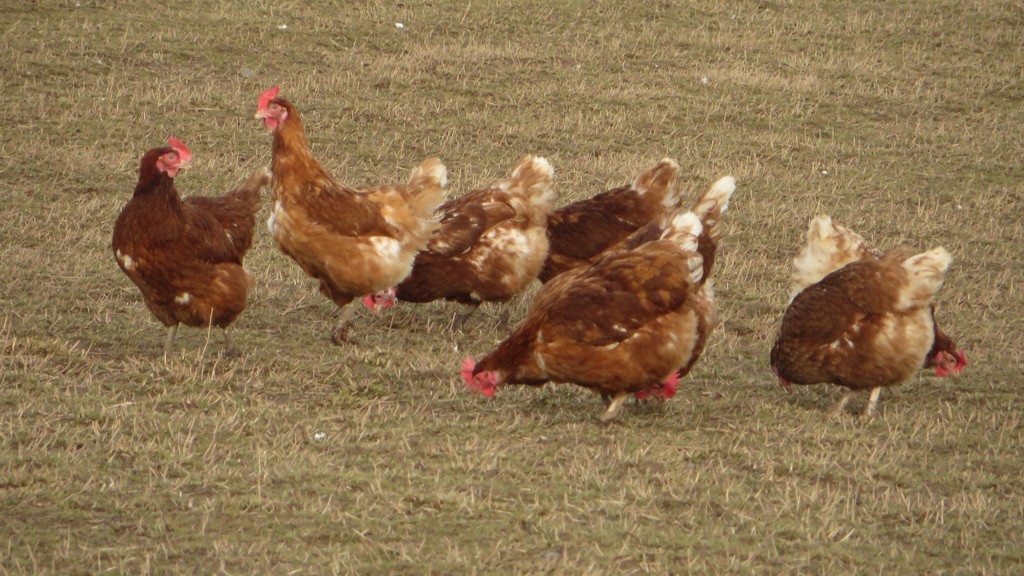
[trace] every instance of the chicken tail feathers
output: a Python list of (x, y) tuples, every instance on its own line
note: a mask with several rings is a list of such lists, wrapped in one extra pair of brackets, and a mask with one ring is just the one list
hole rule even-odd
[(930, 304), (944, 281), (944, 275), (952, 260), (951, 254), (941, 246), (926, 252), (912, 256), (901, 263), (908, 276), (908, 281), (901, 291), (898, 305), (899, 309), (909, 309)]
[(691, 283), (697, 284), (702, 281), (704, 274), (704, 261), (698, 249), (699, 241), (703, 228), (702, 224), (698, 216), (692, 212), (681, 212), (674, 217), (669, 225), (660, 238), (675, 241), (683, 252), (687, 253), (687, 265), (689, 269)]
[(528, 191), (530, 196), (544, 196), (546, 200), (551, 200), (551, 182), (553, 178), (554, 171), (550, 163), (543, 157), (530, 155), (523, 158), (513, 170), (511, 174), (511, 186), (523, 188)]
[(655, 194), (662, 196), (662, 203), (667, 209), (676, 206), (679, 202), (681, 192), (678, 182), (679, 166), (677, 162), (669, 158), (665, 158), (651, 168), (640, 173), (632, 183), (632, 188), (642, 195)]
[(262, 188), (269, 185), (271, 178), (271, 174), (270, 169), (264, 166), (254, 171), (246, 181), (233, 191), (229, 192), (226, 196), (232, 196), (249, 209), (250, 213), (254, 214), (259, 211), (261, 203), (261, 192)]
[(183, 203), (208, 214), (214, 218), (224, 230), (237, 255), (239, 264), (252, 244), (254, 228), (256, 224), (255, 215), (261, 207), (261, 189), (270, 182), (270, 172), (266, 167), (260, 167), (246, 181), (236, 188), (218, 197), (209, 197), (195, 196), (185, 199)]
[(806, 238), (806, 244), (793, 261), (793, 271), (791, 275), (791, 286), (790, 301), (801, 291), (808, 286), (816, 283), (832, 272), (852, 262), (867, 257), (880, 257), (880, 253), (866, 242), (864, 238), (848, 228), (834, 224), (829, 216), (816, 216), (809, 222)]
[(432, 217), (437, 207), (444, 201), (445, 191), (447, 184), (447, 169), (438, 157), (430, 157), (412, 170), (407, 186), (409, 193), (410, 211), (422, 218)]
[(509, 190), (521, 190), (523, 195), (512, 198), (512, 203), (517, 212), (525, 216), (532, 226), (546, 226), (548, 216), (552, 209), (553, 194), (551, 185), (554, 171), (550, 163), (544, 157), (528, 155), (522, 158), (513, 170), (508, 181)]
[(664, 231), (661, 238), (675, 241), (679, 245), (682, 250), (689, 252), (696, 252), (698, 243), (698, 238), (703, 230), (703, 226), (698, 216), (692, 212), (681, 212), (674, 217), (670, 223), (669, 227)]
[(701, 221), (705, 231), (713, 237), (717, 237), (716, 226), (722, 215), (727, 211), (730, 199), (736, 188), (736, 179), (731, 176), (726, 176), (716, 181), (696, 202), (690, 209)]

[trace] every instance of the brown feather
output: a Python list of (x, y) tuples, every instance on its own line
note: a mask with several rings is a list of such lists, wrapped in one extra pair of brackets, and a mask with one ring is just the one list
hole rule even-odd
[(592, 265), (584, 266), (562, 275), (545, 285), (538, 294), (527, 317), (507, 340), (477, 364), (476, 372), (488, 370), (504, 373), (506, 383), (538, 384), (550, 380), (571, 382), (608, 395), (647, 389), (690, 361), (695, 341), (692, 335), (701, 315), (709, 311), (711, 307), (691, 282), (685, 254), (672, 241), (656, 241), (634, 250), (607, 254)]
[(878, 258), (870, 258), (850, 263), (803, 290), (794, 299), (784, 315), (780, 332), (771, 351), (772, 366), (784, 381), (796, 384), (832, 383), (852, 389), (862, 389), (898, 385), (911, 376), (922, 364), (924, 356), (932, 345), (934, 329), (930, 306), (916, 306), (902, 311), (897, 308), (901, 292), (909, 282), (901, 263), (905, 253), (897, 251)]

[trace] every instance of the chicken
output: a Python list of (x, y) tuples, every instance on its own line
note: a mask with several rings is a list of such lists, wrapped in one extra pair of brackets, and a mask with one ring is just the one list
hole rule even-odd
[(275, 86), (260, 96), (256, 115), (273, 134), (272, 163), (272, 212), (267, 225), (279, 248), (319, 283), (320, 291), (342, 309), (332, 340), (338, 345), (349, 341), (349, 321), (355, 308), (348, 305), (353, 299), (373, 294), (400, 283), (410, 272), (417, 253), (424, 248), (438, 225), (434, 211), (444, 199), (447, 171), (439, 159), (430, 157), (413, 170), (406, 184), (385, 186), (357, 191), (336, 182), (312, 154), (298, 110), (288, 100), (278, 97), (279, 89)]
[(593, 264), (581, 265), (551, 280), (540, 289), (528, 314), (508, 338), (476, 364), (471, 357), (464, 360), (461, 373), (468, 388), (492, 397), (499, 385), (510, 384), (542, 385), (549, 381), (571, 382), (599, 393), (608, 405), (601, 421), (613, 420), (630, 394), (667, 398), (673, 396), (679, 375), (689, 370), (702, 350), (713, 323), (714, 305), (699, 246), (704, 216), (713, 227), (735, 189), (735, 180), (728, 176), (716, 182), (698, 205), (702, 211), (677, 214), (659, 237), (630, 248), (603, 253)]
[[(881, 251), (867, 243), (865, 239), (848, 228), (836, 224), (827, 216), (818, 216), (810, 221), (807, 233), (807, 243), (793, 262), (790, 301), (806, 287), (819, 281), (830, 273), (852, 262), (863, 259), (877, 259), (883, 255)], [(964, 367), (969, 365), (964, 349), (958, 350), (953, 340), (941, 330), (934, 320), (935, 304), (931, 305), (934, 328), (934, 342), (932, 348), (925, 357), (923, 368), (936, 368), (935, 375), (941, 377), (961, 374)]]
[(141, 158), (138, 182), (132, 197), (122, 210), (114, 226), (112, 246), (119, 267), (138, 287), (148, 308), (168, 329), (164, 350), (169, 355), (179, 323), (195, 327), (217, 326), (223, 329), (227, 350), (232, 350), (227, 329), (245, 308), (249, 291), (254, 287), (254, 277), (242, 267), (244, 256), (251, 246), (256, 213), (260, 206), (260, 190), (271, 180), (267, 168), (257, 169), (242, 186), (220, 197), (191, 197), (182, 201), (175, 187), (174, 178), (182, 167), (192, 159), (192, 153), (180, 140), (171, 136), (169, 146), (150, 150)]
[[(951, 255), (942, 247), (908, 257), (908, 250), (896, 250), (883, 254), (867, 245), (859, 236), (841, 227), (832, 227), (830, 219), (819, 218), (812, 221), (808, 233), (808, 245), (794, 260), (794, 295), (784, 315), (779, 333), (770, 353), (772, 369), (786, 388), (791, 384), (831, 383), (848, 388), (832, 411), (840, 414), (852, 394), (859, 390), (871, 390), (870, 396), (863, 413), (869, 416), (875, 412), (881, 388), (901, 384), (925, 363), (938, 334), (933, 318), (933, 301), (952, 259)], [(940, 351), (936, 357), (947, 369), (949, 360)], [(961, 357), (952, 357), (953, 370)], [(833, 272), (827, 269), (839, 265)]]
[[(547, 217), (551, 210), (551, 182), (553, 171), (546, 159), (535, 156), (527, 156), (521, 159), (508, 178), (445, 203), (437, 211), (442, 214), (440, 227), (429, 242), (426, 249), (417, 255), (411, 274), (396, 287), (395, 296), (402, 301), (423, 303), (441, 299), (451, 300), (472, 306), (470, 312), (462, 316), (460, 323), (482, 302), (505, 302), (522, 291), (535, 279), (547, 256), (548, 242), (546, 233)], [(390, 301), (385, 293), (376, 298), (385, 306)]]
[(630, 185), (608, 190), (588, 199), (575, 202), (558, 209), (549, 216), (547, 233), (550, 240), (550, 251), (538, 278), (544, 283), (570, 269), (595, 258), (607, 249), (624, 240), (638, 229), (653, 220), (660, 219), (673, 213), (679, 202), (680, 189), (677, 185), (679, 165), (668, 158), (641, 172)]
[[(722, 178), (698, 199), (689, 210), (701, 218), (702, 230), (697, 240), (697, 251), (701, 257), (703, 269), (700, 282), (700, 292), (703, 298), (712, 304), (711, 313), (700, 317), (701, 322), (696, 333), (697, 339), (689, 362), (678, 371), (678, 376), (683, 377), (690, 371), (702, 352), (708, 336), (713, 328), (716, 309), (715, 300), (711, 279), (713, 267), (716, 257), (718, 243), (723, 231), (718, 225), (723, 214), (727, 211), (730, 199), (735, 187), (735, 179), (731, 177)], [(671, 221), (672, 213), (664, 217), (653, 220), (639, 229), (623, 241), (608, 250), (632, 249), (645, 243), (660, 238)]]

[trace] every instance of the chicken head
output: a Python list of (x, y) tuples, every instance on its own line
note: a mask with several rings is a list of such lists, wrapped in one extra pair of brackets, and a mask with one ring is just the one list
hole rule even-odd
[(373, 312), (378, 313), (383, 309), (389, 308), (395, 305), (397, 298), (395, 287), (392, 287), (364, 297), (363, 302), (364, 306)]
[(498, 373), (490, 371), (485, 371), (474, 374), (476, 363), (470, 356), (464, 359), (461, 370), (461, 374), (466, 385), (472, 390), (481, 394), (486, 397), (493, 397), (496, 392), (497, 386), (501, 383), (501, 379)]
[(258, 102), (258, 108), (254, 118), (262, 120), (266, 128), (270, 130), (275, 130), (279, 124), (287, 118), (288, 112), (285, 107), (274, 101), (277, 97), (280, 90), (279, 86), (275, 86), (261, 93)]
[(953, 352), (940, 351), (935, 355), (934, 362), (936, 367), (935, 372), (935, 376), (939, 377), (958, 376), (962, 373), (964, 367), (968, 366), (969, 362), (966, 357), (965, 351), (961, 349)]
[(161, 172), (166, 173), (169, 177), (174, 178), (180, 170), (188, 164), (191, 160), (193, 155), (187, 146), (180, 140), (173, 136), (169, 136), (169, 145), (172, 150), (161, 155), (156, 162), (157, 169)]
[(676, 394), (679, 377), (678, 372), (673, 372), (661, 382), (646, 389), (639, 391), (634, 394), (637, 399), (642, 400), (653, 397), (663, 401), (670, 399)]

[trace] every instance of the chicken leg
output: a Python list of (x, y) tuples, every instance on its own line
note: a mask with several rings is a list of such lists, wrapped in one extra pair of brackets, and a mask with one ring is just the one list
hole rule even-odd
[(233, 341), (227, 328), (225, 327), (223, 331), (225, 350), (224, 354), (228, 357), (237, 357), (241, 355), (240, 351), (235, 348), (233, 344)]
[(833, 407), (829, 414), (830, 417), (837, 417), (842, 415), (845, 407), (854, 393), (854, 391), (849, 389), (845, 389), (840, 399)]
[(172, 351), (173, 346), (173, 342), (175, 338), (178, 326), (176, 323), (168, 328), (167, 335), (165, 339), (164, 350), (164, 354), (165, 358), (169, 358)]
[(874, 387), (871, 391), (869, 399), (863, 411), (863, 417), (872, 417), (874, 416), (881, 389), (881, 387)]
[(342, 307), (338, 323), (336, 327), (332, 332), (332, 342), (337, 345), (347, 344), (351, 342), (349, 338), (349, 327), (351, 318), (355, 312), (355, 308), (349, 304)]
[[(862, 415), (866, 417), (874, 417), (881, 390), (881, 387), (875, 387), (871, 389), (868, 401), (863, 410)], [(842, 415), (844, 409), (849, 400), (856, 392), (853, 390), (845, 390), (842, 396), (832, 409), (829, 416), (836, 417)]]
[(599, 419), (603, 423), (608, 423), (616, 417), (620, 411), (623, 404), (629, 396), (629, 393), (625, 392), (620, 392), (614, 397), (608, 405), (606, 410)]

